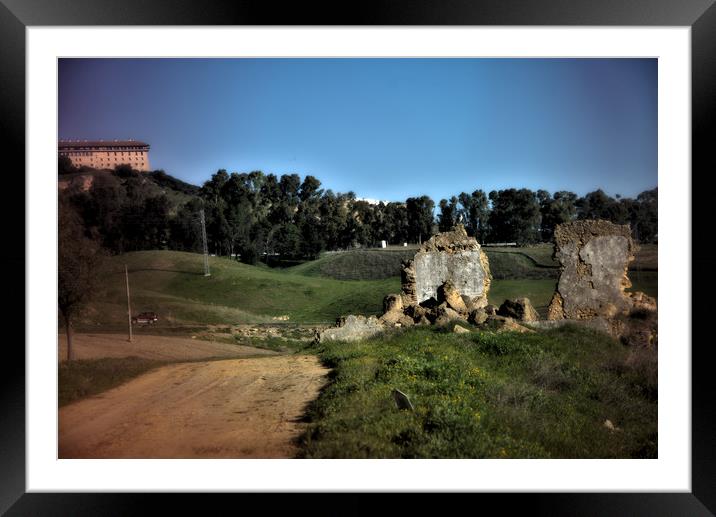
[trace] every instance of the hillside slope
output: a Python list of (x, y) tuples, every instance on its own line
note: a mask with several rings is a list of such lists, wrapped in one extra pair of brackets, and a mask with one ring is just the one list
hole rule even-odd
[(161, 325), (217, 324), (222, 323), (236, 324), (272, 322), (274, 317), (288, 316), (291, 323), (333, 323), (337, 317), (348, 313), (379, 314), (382, 310), (382, 300), (385, 295), (399, 290), (399, 278), (357, 282), (299, 275), (288, 272), (243, 264), (224, 258), (210, 257), (211, 277), (203, 277), (203, 255), (183, 252), (165, 251), (140, 251), (112, 257), (104, 274), (103, 289), (80, 323), (86, 328), (116, 328), (126, 324), (126, 292), (124, 276), (124, 264), (128, 265), (131, 294), (132, 312), (153, 311), (158, 313)]
[[(400, 275), (401, 261), (414, 258), (416, 249), (397, 250), (365, 249), (330, 253), (325, 253), (317, 260), (305, 263), (288, 269), (291, 273), (309, 276), (318, 276), (346, 280), (378, 280)], [(513, 248), (501, 249), (484, 248), (490, 261), (491, 272), (494, 279), (556, 279), (559, 271), (545, 250), (549, 248), (551, 254), (551, 246), (540, 246), (525, 248)]]

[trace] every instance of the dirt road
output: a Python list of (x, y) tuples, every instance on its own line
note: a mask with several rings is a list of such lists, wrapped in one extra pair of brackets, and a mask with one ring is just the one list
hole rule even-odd
[[(73, 337), (73, 347), (75, 359), (90, 359), (104, 357), (126, 357), (133, 356), (151, 359), (177, 361), (216, 358), (236, 358), (260, 355), (275, 355), (272, 351), (234, 344), (175, 336), (135, 335), (132, 342), (127, 342), (127, 334), (92, 334), (76, 333)], [(59, 359), (63, 362), (66, 358), (66, 336), (61, 332), (58, 336), (59, 346)]]
[(102, 394), (61, 408), (59, 412), (59, 458), (284, 458), (294, 456), (296, 450), (292, 441), (303, 430), (300, 421), (307, 404), (317, 396), (328, 370), (322, 367), (315, 356), (283, 355), (261, 358), (235, 359), (170, 365), (158, 369)]

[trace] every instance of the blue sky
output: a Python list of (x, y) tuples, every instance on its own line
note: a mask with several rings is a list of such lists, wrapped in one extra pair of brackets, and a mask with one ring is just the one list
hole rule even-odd
[(59, 63), (59, 138), (64, 139), (137, 139), (150, 143), (150, 165), (198, 186), (221, 167), (229, 171), (312, 174), (336, 192), (354, 191), (358, 197), (394, 200), (428, 193), (435, 201), (465, 191), (524, 187), (551, 191), (570, 190), (582, 195), (598, 188), (630, 198), (657, 185), (657, 59), (61, 59)]

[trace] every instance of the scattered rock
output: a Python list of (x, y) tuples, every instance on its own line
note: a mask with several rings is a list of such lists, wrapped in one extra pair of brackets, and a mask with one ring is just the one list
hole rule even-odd
[(482, 326), (484, 329), (494, 331), (499, 333), (506, 332), (535, 333), (535, 331), (516, 322), (512, 318), (500, 316), (490, 316)]
[(414, 319), (407, 315), (402, 315), (402, 317), (398, 320), (397, 324), (401, 326), (402, 327), (409, 327), (414, 325), (415, 323)]
[(467, 308), (468, 313), (474, 311), (472, 310), (484, 309), (488, 306), (487, 301), (484, 297), (469, 297), (463, 295), (462, 297), (465, 304)]
[(424, 316), (420, 316), (420, 317), (416, 322), (417, 325), (430, 325), (431, 323), (427, 316), (423, 315)]
[(528, 298), (519, 298), (512, 300), (507, 300), (502, 304), (497, 312), (497, 315), (513, 318), (513, 319), (526, 322), (537, 321), (539, 318), (538, 314)]
[(488, 318), (487, 312), (483, 309), (475, 309), (469, 313), (468, 322), (472, 324), (477, 326), (481, 326)]
[(470, 333), (471, 331), (460, 325), (455, 325), (455, 326), (453, 330), (454, 333)]
[(402, 296), (394, 294), (389, 294), (384, 298), (383, 303), (383, 312), (386, 313), (395, 311), (403, 312), (403, 305)]
[(448, 307), (459, 313), (468, 313), (467, 308), (461, 295), (450, 280), (448, 280), (439, 287), (437, 293), (438, 297), (437, 298), (438, 302), (443, 302), (447, 303)]
[(399, 390), (393, 388), (392, 393), (396, 406), (400, 410), (408, 410), (412, 411), (414, 408), (410, 400), (406, 394)]
[(374, 316), (369, 317), (350, 315), (339, 320), (337, 327), (333, 327), (323, 330), (320, 335), (320, 341), (354, 341), (369, 338), (383, 331), (386, 327)]
[(632, 302), (632, 307), (636, 310), (640, 310), (657, 311), (657, 303), (655, 298), (649, 296), (642, 292), (635, 292), (627, 293)]
[(388, 325), (395, 325), (400, 323), (404, 319), (405, 315), (403, 311), (403, 305), (401, 295), (391, 294), (385, 297), (383, 301), (383, 307), (384, 313), (380, 318), (381, 322)]
[(494, 305), (488, 304), (484, 309), (487, 315), (489, 316), (493, 316), (497, 315), (497, 309)]
[(620, 428), (615, 426), (609, 419), (606, 419), (603, 425), (612, 432), (621, 431), (621, 429)]
[(446, 302), (444, 302), (439, 306), (437, 307), (434, 313), (435, 317), (434, 323), (437, 325), (447, 325), (450, 321), (462, 319), (461, 314), (456, 311), (448, 306)]

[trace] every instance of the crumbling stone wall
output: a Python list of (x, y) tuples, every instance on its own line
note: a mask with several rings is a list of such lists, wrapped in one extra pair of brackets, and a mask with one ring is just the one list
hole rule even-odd
[(401, 290), (404, 306), (418, 304), (433, 298), (437, 300), (439, 296), (438, 289), (448, 281), (462, 296), (467, 298), (473, 307), (483, 307), (487, 305), (487, 299), (491, 278), (488, 258), (474, 237), (468, 237), (463, 225), (458, 225), (453, 230), (435, 235), (421, 246), (413, 259), (403, 263), (401, 276), (402, 282)]
[(581, 321), (588, 322), (590, 326), (604, 330), (628, 344), (643, 346), (652, 346), (656, 344), (657, 332), (656, 300), (640, 292), (626, 293), (625, 289), (632, 286), (627, 274), (629, 264), (633, 259), (638, 246), (632, 241), (629, 225), (618, 225), (602, 220), (583, 220), (558, 225), (555, 230), (555, 255), (562, 267), (559, 280), (548, 310), (548, 319), (557, 322), (561, 320)]
[(631, 286), (627, 273), (629, 262), (633, 260), (636, 247), (632, 240), (629, 225), (618, 225), (602, 220), (583, 220), (558, 225), (555, 229), (555, 255), (562, 267), (559, 281), (548, 310), (548, 320), (567, 319), (592, 319), (600, 317), (611, 319), (630, 310), (632, 305), (629, 297), (624, 293), (624, 289)]

